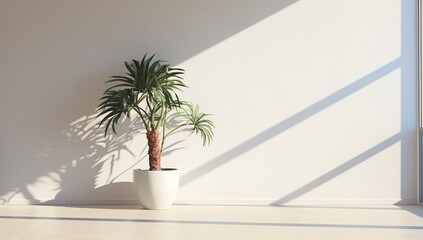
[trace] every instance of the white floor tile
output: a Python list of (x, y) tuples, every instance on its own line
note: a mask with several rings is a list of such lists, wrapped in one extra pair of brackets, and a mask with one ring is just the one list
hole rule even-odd
[(138, 206), (107, 206), (103, 205), (95, 206), (49, 206), (1, 205), (0, 210), (0, 239), (11, 239), (15, 240), (38, 239), (109, 239), (113, 240), (142, 239), (158, 239), (162, 240), (189, 239), (215, 240), (240, 239), (246, 240), (251, 239), (284, 239), (297, 240), (320, 239), (331, 240), (354, 239), (419, 240), (423, 239), (423, 206), (287, 206), (281, 207), (259, 206), (228, 206), (176, 205), (168, 210), (148, 210), (142, 209)]

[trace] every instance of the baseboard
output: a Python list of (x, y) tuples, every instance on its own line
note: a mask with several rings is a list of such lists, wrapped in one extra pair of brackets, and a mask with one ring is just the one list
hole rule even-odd
[(273, 199), (224, 199), (226, 200), (218, 199), (219, 200), (214, 199), (210, 200), (206, 199), (197, 199), (193, 200), (177, 200), (174, 204), (190, 205), (194, 205), (198, 204), (203, 205), (264, 205), (273, 205), (278, 206), (287, 205), (414, 205), (419, 204), (418, 199), (299, 199), (293, 200), (287, 203), (279, 204)]
[[(175, 201), (175, 205), (287, 205), (285, 206), (294, 205), (413, 205), (422, 204), (416, 199), (298, 199), (282, 204), (275, 204), (276, 199), (179, 199)], [(136, 205), (140, 203), (134, 199), (124, 199), (92, 200), (37, 200), (15, 199), (12, 201), (5, 204), (28, 205), (101, 205)]]
[(7, 203), (5, 204), (18, 205), (135, 205), (140, 203), (136, 200), (134, 199), (126, 200), (121, 199), (113, 200), (72, 200), (74, 199), (68, 200), (34, 200), (18, 199), (14, 199), (14, 200)]

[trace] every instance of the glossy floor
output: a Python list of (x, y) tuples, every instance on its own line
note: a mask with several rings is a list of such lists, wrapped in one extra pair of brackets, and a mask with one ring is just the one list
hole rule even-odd
[(277, 239), (323, 239), (327, 240), (334, 239), (338, 240), (347, 239), (392, 239), (423, 240), (423, 207), (406, 205), (402, 206), (287, 206), (282, 207), (260, 206), (219, 206), (177, 205), (168, 210), (158, 210), (154, 211), (141, 209), (137, 206), (128, 205), (118, 206), (88, 206), (82, 205), (74, 206), (56, 206), (0, 205), (0, 239), (58, 239), (62, 240), (69, 239), (158, 239), (163, 240), (178, 239), (215, 240), (232, 239), (241, 240), (254, 239), (266, 240)]

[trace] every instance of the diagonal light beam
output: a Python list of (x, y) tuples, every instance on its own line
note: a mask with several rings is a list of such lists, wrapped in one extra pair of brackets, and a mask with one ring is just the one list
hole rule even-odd
[(283, 197), (273, 202), (271, 205), (281, 205), (286, 203), (312, 190), (334, 178), (354, 167), (368, 159), (373, 156), (381, 152), (401, 140), (401, 133), (398, 133), (385, 140), (369, 149), (346, 162), (303, 186)]
[(233, 159), (245, 153), (296, 125), (345, 98), (360, 90), (388, 74), (399, 68), (401, 63), (399, 57), (369, 74), (354, 82), (324, 98), (286, 119), (244, 142), (211, 160), (191, 171), (183, 175), (180, 180), (180, 186), (184, 186), (190, 182), (223, 165)]

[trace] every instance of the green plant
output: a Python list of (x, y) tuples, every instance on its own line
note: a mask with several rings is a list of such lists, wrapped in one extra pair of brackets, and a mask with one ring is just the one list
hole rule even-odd
[[(133, 60), (129, 63), (125, 62), (127, 73), (123, 76), (113, 76), (107, 82), (115, 84), (107, 89), (100, 100), (101, 102), (97, 108), (98, 116), (103, 118), (98, 126), (105, 124), (105, 136), (111, 126), (112, 130), (116, 134), (115, 124), (116, 126), (122, 116), (131, 117), (132, 112), (141, 119), (142, 124), (146, 130), (149, 150), (149, 160), (150, 170), (161, 170), (161, 155), (165, 141), (170, 135), (183, 128), (189, 128), (193, 132), (200, 135), (202, 139), (203, 145), (209, 144), (213, 136), (214, 123), (208, 119), (208, 115), (199, 111), (198, 105), (193, 105), (192, 103), (180, 100), (177, 93), (187, 87), (183, 82), (182, 74), (184, 74), (184, 70), (179, 68), (173, 68), (159, 60), (154, 60), (154, 55), (147, 58), (146, 54), (141, 61)], [(178, 124), (172, 126), (169, 124), (171, 119)]]

